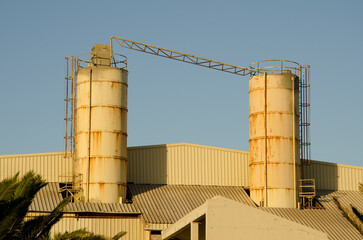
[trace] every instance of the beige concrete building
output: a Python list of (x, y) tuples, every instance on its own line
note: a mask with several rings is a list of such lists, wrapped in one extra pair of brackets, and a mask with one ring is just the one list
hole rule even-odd
[(292, 239), (299, 240), (328, 240), (328, 235), (322, 232), (265, 212), (258, 209), (220, 196), (217, 196), (208, 200), (201, 206), (195, 209), (172, 225), (162, 231), (162, 239), (187, 239), (196, 240), (201, 239), (218, 240), (228, 238), (229, 240), (248, 239), (257, 239), (264, 240), (273, 239), (288, 240)]

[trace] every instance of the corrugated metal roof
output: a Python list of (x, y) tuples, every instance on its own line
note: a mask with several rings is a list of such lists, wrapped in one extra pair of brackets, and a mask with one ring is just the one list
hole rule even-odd
[(249, 197), (242, 187), (214, 186), (173, 185), (159, 185), (153, 184), (149, 185), (145, 184), (129, 184), (128, 187), (133, 197), (134, 204), (141, 210), (143, 217), (147, 223), (159, 223), (168, 224), (173, 223), (196, 208), (202, 205), (208, 199), (210, 199), (218, 195), (246, 204), (250, 206), (256, 206)]
[[(65, 207), (64, 212), (69, 213), (93, 213), (116, 214), (140, 214), (140, 212), (135, 205), (131, 204), (107, 203), (70, 203)], [(29, 211), (38, 212), (48, 212), (52, 211), (63, 198), (59, 192), (59, 183), (49, 183), (38, 192), (29, 209)]]
[[(51, 238), (56, 233), (71, 232), (80, 229), (86, 229), (96, 234), (100, 234), (108, 237), (112, 237), (121, 231), (125, 231), (128, 233), (121, 240), (142, 240), (149, 239), (148, 234), (144, 229), (144, 224), (142, 218), (139, 216), (131, 216), (109, 217), (80, 217), (75, 213), (66, 213), (52, 228), (50, 234)], [(37, 216), (41, 216), (45, 213), (31, 212), (26, 215), (26, 220), (30, 220)]]
[(279, 216), (315, 229), (328, 233), (330, 239), (338, 240), (351, 239), (363, 239), (359, 232), (344, 218), (342, 214), (333, 201), (333, 196), (336, 196), (344, 206), (348, 207), (352, 204), (363, 212), (363, 194), (357, 191), (344, 191), (328, 192), (324, 191), (319, 193), (321, 196), (318, 201), (323, 205), (324, 209), (306, 209), (302, 210), (283, 208), (261, 208), (262, 210)]
[[(134, 203), (141, 211), (146, 222), (151, 226), (154, 224), (170, 224), (175, 222), (196, 208), (202, 205), (206, 200), (218, 195), (246, 204), (251, 206), (255, 206), (253, 202), (241, 187), (209, 186), (167, 185), (128, 184), (128, 186), (133, 196)], [(324, 191), (319, 193), (320, 195), (319, 200), (325, 209), (306, 209), (302, 210), (287, 208), (259, 208), (265, 211), (323, 232), (327, 233), (330, 239), (336, 240), (363, 239), (359, 233), (344, 217), (333, 201), (331, 196), (337, 196), (343, 205), (347, 207), (352, 204), (363, 212), (363, 195), (357, 191), (342, 191), (330, 192)]]
[(59, 184), (57, 183), (49, 183), (39, 191), (36, 195), (31, 205), (30, 206), (29, 211), (33, 211), (48, 212), (52, 211), (58, 204), (63, 199), (61, 194), (59, 192)]
[(77, 213), (95, 213), (116, 214), (140, 214), (140, 211), (136, 209), (136, 207), (132, 204), (107, 203), (69, 203), (65, 208), (64, 212)]

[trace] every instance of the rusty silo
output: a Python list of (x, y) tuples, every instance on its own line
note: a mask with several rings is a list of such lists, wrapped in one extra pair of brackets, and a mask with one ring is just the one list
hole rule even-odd
[(249, 85), (249, 98), (250, 104), (249, 108), (250, 136), (250, 197), (258, 204), (268, 207), (281, 207), (292, 208), (297, 206), (298, 193), (298, 181), (300, 177), (300, 157), (299, 134), (299, 82), (297, 74), (298, 64), (293, 62), (278, 60), (279, 66), (261, 67), (272, 62), (268, 61), (257, 62), (250, 65), (264, 73), (260, 73), (250, 78)]
[(92, 49), (91, 60), (85, 61), (88, 65), (78, 70), (77, 83), (76, 128), (76, 161), (75, 165), (76, 173), (83, 175), (83, 185), (85, 200), (89, 202), (102, 202), (107, 203), (124, 201), (126, 196), (127, 150), (127, 86), (128, 73), (126, 69), (112, 66), (113, 60), (112, 61), (113, 54), (109, 45), (96, 44)]

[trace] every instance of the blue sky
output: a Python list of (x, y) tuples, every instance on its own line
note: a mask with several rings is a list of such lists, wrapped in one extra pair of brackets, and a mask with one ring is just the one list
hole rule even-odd
[[(88, 53), (95, 43), (108, 44), (112, 35), (242, 66), (246, 66), (255, 61), (267, 59), (287, 59), (311, 66), (312, 140), (312, 159), (362, 166), (363, 106), (363, 78), (361, 73), (363, 66), (363, 0), (337, 1), (145, 1), (10, 1), (0, 0), (0, 70), (1, 76), (0, 99), (1, 122), (0, 129), (0, 154), (12, 154), (62, 151), (64, 130), (64, 94), (65, 56)], [(124, 49), (116, 49), (129, 58), (129, 91), (128, 140), (129, 146), (185, 142), (244, 150), (248, 150), (248, 78), (220, 72)]]

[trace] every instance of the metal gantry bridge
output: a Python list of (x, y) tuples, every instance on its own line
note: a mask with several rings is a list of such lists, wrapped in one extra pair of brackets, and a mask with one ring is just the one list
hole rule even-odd
[[(127, 58), (122, 55), (113, 53), (113, 48), (114, 42), (121, 47), (162, 57), (171, 59), (212, 69), (242, 76), (272, 73), (282, 73), (286, 70), (293, 70), (295, 74), (299, 77), (299, 88), (300, 140), (300, 157), (302, 165), (310, 164), (311, 157), (310, 128), (310, 65), (300, 65), (297, 63), (285, 60), (271, 60), (269, 61), (279, 62), (279, 66), (274, 66), (276, 70), (266, 69), (258, 66), (254, 67), (250, 66), (249, 68), (230, 64), (172, 50), (113, 36), (110, 39), (110, 54), (113, 58), (112, 65), (116, 67), (127, 69)], [(66, 114), (65, 119), (66, 123), (65, 140), (65, 157), (70, 157), (74, 158), (74, 154), (76, 146), (76, 139), (75, 135), (76, 129), (76, 82), (78, 69), (82, 67), (81, 63), (89, 63), (90, 61), (81, 60), (80, 57), (87, 54), (83, 54), (78, 57), (72, 56), (66, 57), (67, 70), (66, 77), (66, 96), (65, 100), (66, 106)], [(297, 64), (297, 67), (291, 68), (285, 65), (291, 63)]]

